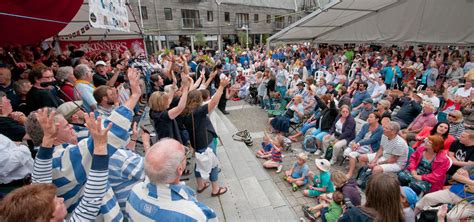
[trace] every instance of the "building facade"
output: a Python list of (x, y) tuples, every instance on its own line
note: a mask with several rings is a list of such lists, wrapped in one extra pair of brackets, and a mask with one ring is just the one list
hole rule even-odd
[(139, 0), (131, 0), (130, 2), (137, 20), (140, 24), (143, 19), (143, 27), (146, 38), (147, 47), (149, 52), (158, 50), (159, 46), (158, 41), (161, 41), (162, 48), (173, 48), (179, 46), (191, 48), (194, 44), (195, 36), (204, 36), (206, 43), (206, 48), (217, 49), (218, 45), (217, 41), (217, 37), (220, 31), (222, 37), (223, 45), (232, 44), (238, 42), (238, 36), (248, 32), (248, 38), (250, 45), (255, 44), (264, 43), (265, 39), (271, 35), (279, 31), (290, 24), (300, 19), (310, 12), (304, 8), (309, 1), (271, 0), (240, 1), (218, 0)]

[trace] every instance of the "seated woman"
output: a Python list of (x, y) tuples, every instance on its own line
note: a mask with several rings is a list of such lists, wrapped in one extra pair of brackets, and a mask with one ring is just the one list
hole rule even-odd
[(444, 140), (444, 151), (448, 151), (451, 145), (455, 140), (454, 136), (449, 135), (450, 126), (448, 123), (444, 122), (439, 122), (433, 127), (427, 127), (425, 128), (416, 135), (415, 140), (418, 141), (414, 144), (412, 146), (413, 149), (417, 149), (419, 147), (424, 143), (426, 138), (431, 135), (437, 135), (441, 136)]
[(356, 165), (356, 161), (360, 154), (364, 154), (368, 153), (377, 152), (380, 146), (381, 138), (383, 134), (383, 128), (380, 123), (381, 119), (380, 115), (376, 111), (368, 115), (367, 123), (363, 125), (360, 131), (356, 137), (353, 141), (349, 143), (348, 147), (344, 151), (344, 156), (349, 158), (349, 170), (346, 176), (349, 178), (351, 178)]
[(463, 117), (462, 112), (458, 110), (454, 110), (449, 113), (447, 119), (449, 122), (450, 127), (449, 132), (449, 134), (453, 136), (454, 138), (458, 139), (460, 135), (464, 132), (465, 128), (464, 125), (464, 121)]
[(308, 179), (309, 167), (306, 163), (306, 161), (308, 157), (305, 153), (301, 153), (297, 155), (297, 160), (289, 170), (285, 171), (285, 175), (283, 179), (290, 183), (291, 183), (293, 191), (297, 191), (299, 187), (306, 185), (308, 183)]
[(324, 153), (331, 151), (326, 151), (331, 144), (333, 148), (332, 155), (331, 164), (333, 164), (337, 161), (337, 157), (342, 147), (347, 146), (347, 144), (355, 138), (355, 133), (356, 123), (354, 118), (350, 114), (350, 108), (344, 104), (341, 108), (341, 114), (337, 117), (328, 133), (330, 135), (325, 135), (323, 139), (323, 144), (322, 149)]
[[(320, 118), (316, 121), (316, 125), (317, 127), (316, 131), (312, 132), (312, 137), (313, 135), (316, 139), (317, 148), (322, 146), (323, 137), (328, 134), (328, 133), (332, 126), (338, 114), (338, 111), (335, 104), (334, 99), (334, 97), (331, 93), (328, 102), (324, 102), (316, 96), (315, 98), (317, 99), (318, 103), (322, 110)], [(317, 155), (321, 154), (321, 150), (317, 150), (315, 154)], [(325, 104), (329, 104), (329, 108), (327, 105)]]
[(300, 119), (304, 116), (303, 100), (301, 95), (297, 95), (287, 104), (286, 109), (286, 110), (283, 115), (272, 118), (271, 117), (269, 121), (273, 129), (277, 131), (280, 135), (287, 134), (289, 131), (290, 123), (299, 123)]
[(316, 106), (316, 101), (315, 97), (316, 93), (316, 86), (312, 85), (310, 85), (306, 87), (306, 91), (304, 96), (303, 97), (303, 101), (304, 113), (307, 114), (312, 114), (312, 111), (313, 113)]
[[(288, 138), (294, 142), (296, 142), (300, 136), (305, 135), (308, 130), (317, 126), (316, 124), (318, 120), (316, 114), (313, 114), (303, 125), (298, 133), (288, 137)], [(318, 106), (316, 106), (316, 109), (327, 110), (327, 102), (331, 99), (330, 95), (326, 94), (320, 97), (316, 96), (315, 96)], [(334, 119), (337, 115), (337, 110), (334, 109), (334, 114), (335, 112)], [(322, 113), (320, 115), (322, 118)]]
[(444, 140), (440, 135), (431, 135), (426, 140), (423, 146), (421, 146), (411, 155), (408, 167), (397, 175), (402, 186), (408, 186), (416, 192), (417, 194), (434, 192), (442, 189), (450, 163), (445, 151), (443, 150)]

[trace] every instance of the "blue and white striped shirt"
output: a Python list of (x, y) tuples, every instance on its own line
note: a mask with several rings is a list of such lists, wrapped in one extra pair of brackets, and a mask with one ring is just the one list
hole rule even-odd
[[(102, 199), (106, 191), (107, 185), (108, 167), (109, 157), (105, 155), (93, 155), (91, 168), (88, 174), (87, 181), (85, 185), (84, 194), (78, 206), (74, 210), (69, 220), (66, 221), (94, 221), (99, 211), (99, 209), (102, 202)], [(40, 148), (34, 164), (34, 169), (32, 177), (33, 183), (52, 183), (52, 164), (53, 148)]]
[(170, 185), (164, 184), (154, 185), (148, 179), (134, 186), (127, 201), (125, 212), (125, 217), (131, 221), (217, 221), (217, 217), (214, 211), (202, 203), (197, 201), (194, 191), (183, 183)]
[(109, 170), (109, 183), (112, 188), (114, 192), (120, 207), (122, 211), (125, 209), (125, 205), (130, 192), (135, 184), (145, 180), (143, 157), (129, 150), (125, 149), (119, 149), (110, 157)]
[[(64, 198), (64, 202), (70, 214), (80, 202), (84, 190), (84, 186), (87, 180), (87, 174), (92, 163), (93, 145), (93, 141), (90, 137), (79, 141), (78, 145), (69, 145), (65, 148), (62, 146), (55, 147), (53, 157), (53, 182), (57, 188), (57, 195)], [(104, 120), (104, 128), (110, 123), (113, 123), (108, 135), (108, 143), (107, 147), (109, 156), (113, 156), (118, 149), (125, 146), (128, 142), (129, 138), (128, 130), (130, 129), (133, 112), (126, 107), (122, 106), (114, 110), (108, 119)], [(97, 220), (112, 221), (123, 221), (123, 215), (118, 204), (118, 202), (111, 187), (107, 183), (107, 190), (102, 202)]]

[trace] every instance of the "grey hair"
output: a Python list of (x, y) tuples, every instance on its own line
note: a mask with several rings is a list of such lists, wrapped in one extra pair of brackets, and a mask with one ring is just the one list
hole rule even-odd
[[(44, 135), (43, 130), (40, 124), (37, 119), (36, 115), (36, 111), (29, 113), (26, 124), (25, 123), (26, 132), (29, 136), (33, 142), (34, 146), (40, 146)], [(47, 110), (48, 108), (48, 114), (52, 113), (51, 112), (57, 110), (54, 108), (46, 107)], [(56, 117), (62, 114), (60, 114), (60, 113), (56, 112)], [(57, 120), (57, 118), (55, 118), (55, 123)]]
[(74, 69), (74, 75), (76, 78), (77, 79), (84, 79), (84, 78), (89, 71), (90, 69), (88, 65), (84, 64), (81, 64), (77, 66)]
[(69, 75), (72, 74), (73, 74), (74, 70), (73, 67), (69, 66), (63, 66), (65, 67), (60, 67), (57, 71), (56, 75), (56, 79), (61, 81), (62, 80), (67, 80)]
[(398, 133), (399, 132), (401, 128), (399, 123), (394, 121), (390, 121), (388, 124), (389, 127), (391, 131), (392, 131), (396, 133)]
[[(184, 155), (182, 152), (178, 152), (175, 150), (163, 147), (168, 141), (172, 139), (166, 138), (161, 140), (151, 147), (148, 151), (145, 156), (144, 165), (145, 174), (153, 184), (168, 184), (175, 180), (179, 176), (177, 170), (178, 167), (183, 159)], [(158, 168), (156, 163), (151, 162), (150, 158), (146, 158), (150, 155), (156, 155), (156, 152), (162, 152), (162, 155), (166, 155), (166, 161), (160, 163)]]

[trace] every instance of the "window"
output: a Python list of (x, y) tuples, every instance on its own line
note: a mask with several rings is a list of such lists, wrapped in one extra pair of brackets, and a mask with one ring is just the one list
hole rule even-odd
[(294, 17), (290, 16), (288, 18), (288, 24), (292, 24), (293, 22), (293, 18)]
[(230, 22), (230, 13), (229, 12), (225, 12), (224, 17), (225, 22)]
[(274, 18), (275, 20), (275, 28), (280, 29), (284, 28), (285, 25), (283, 24), (285, 23), (284, 20), (284, 16), (277, 15), (276, 14)]
[(245, 27), (243, 26), (249, 27), (249, 14), (241, 13), (236, 13), (236, 27), (238, 28)]
[(254, 14), (254, 23), (258, 23), (259, 21), (259, 15), (258, 14)]
[(271, 15), (267, 15), (266, 22), (267, 23), (271, 23)]
[(172, 12), (171, 8), (164, 8), (165, 20), (173, 20), (172, 13)]
[(146, 20), (148, 19), (148, 15), (146, 6), (141, 6), (141, 14), (143, 19)]
[(212, 22), (213, 20), (213, 11), (207, 11), (207, 21)]
[(198, 10), (189, 10), (183, 9), (181, 10), (182, 14), (182, 22), (183, 28), (198, 28), (202, 27), (200, 18)]

